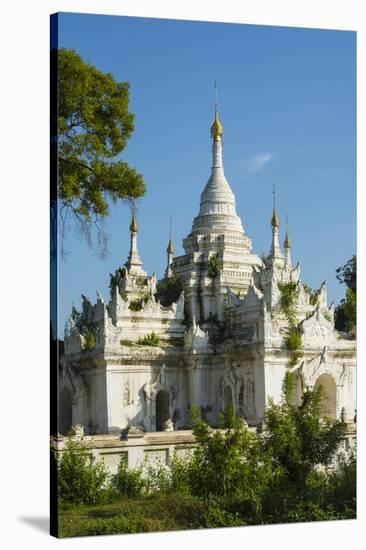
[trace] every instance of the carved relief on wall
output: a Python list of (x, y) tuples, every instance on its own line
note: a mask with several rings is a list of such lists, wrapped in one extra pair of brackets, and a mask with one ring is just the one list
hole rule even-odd
[(87, 387), (82, 377), (75, 368), (70, 365), (63, 365), (60, 369), (60, 374), (59, 383), (60, 387), (67, 387), (71, 393), (72, 399), (73, 404), (77, 404), (78, 400), (86, 399), (87, 393)]
[(255, 383), (251, 369), (241, 368), (234, 364), (226, 367), (225, 373), (219, 384), (219, 398), (221, 406), (221, 410), (224, 411), (228, 404), (232, 405), (234, 414), (243, 418), (248, 421), (255, 420)]
[(232, 406), (234, 414), (237, 414), (239, 396), (240, 386), (240, 380), (238, 374), (238, 368), (233, 364), (226, 367), (224, 375), (219, 384), (219, 393), (221, 404), (221, 410), (224, 411), (228, 405)]
[(244, 299), (243, 304), (245, 307), (255, 307), (259, 305), (259, 303), (263, 298), (263, 293), (254, 285), (256, 284), (252, 284), (249, 288), (247, 293)]
[(301, 326), (303, 331), (303, 335), (304, 343), (314, 343), (314, 341), (331, 341), (336, 339), (336, 334), (334, 328), (333, 323), (325, 318), (320, 309), (320, 305), (318, 305), (315, 310), (313, 314), (306, 320), (302, 321)]
[(299, 371), (304, 381), (304, 385), (306, 389), (313, 389), (317, 379), (323, 374), (328, 374), (332, 376), (337, 386), (341, 387), (344, 385), (346, 378), (346, 365), (335, 361), (330, 357), (327, 346), (324, 346), (321, 352), (315, 357), (309, 360), (302, 361)]
[(115, 347), (119, 346), (120, 341), (122, 333), (122, 328), (115, 326), (109, 316), (107, 315), (105, 319), (104, 327), (104, 331), (105, 347)]
[(154, 296), (150, 295), (149, 296), (148, 300), (144, 303), (141, 311), (145, 313), (154, 314), (160, 313), (161, 312), (161, 308), (160, 303), (155, 300)]
[(248, 420), (255, 418), (255, 382), (252, 373), (245, 373), (242, 381), (240, 387), (238, 399), (238, 410), (237, 414), (243, 417)]
[(193, 352), (206, 349), (210, 347), (209, 341), (209, 337), (208, 332), (203, 331), (193, 320), (193, 323), (187, 331), (185, 332), (184, 337), (185, 347), (193, 350)]
[(184, 310), (185, 298), (184, 291), (182, 291), (177, 301), (173, 303), (170, 307), (176, 319), (184, 319)]
[(131, 393), (131, 391), (130, 382), (128, 381), (124, 384), (123, 391), (123, 406), (125, 407), (130, 405), (134, 405), (134, 401), (133, 396)]
[(271, 339), (282, 340), (279, 323), (276, 320), (272, 315), (270, 311), (269, 312), (266, 305), (263, 301), (263, 313), (264, 329), (264, 333), (265, 339)]

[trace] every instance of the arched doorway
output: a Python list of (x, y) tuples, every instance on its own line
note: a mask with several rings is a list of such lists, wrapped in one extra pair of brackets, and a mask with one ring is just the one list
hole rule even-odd
[(72, 424), (72, 398), (70, 390), (65, 386), (60, 393), (59, 400), (59, 432), (64, 435), (67, 435), (71, 428)]
[(170, 401), (168, 392), (164, 391), (165, 390), (160, 390), (156, 396), (156, 431), (163, 431), (164, 424), (169, 417), (169, 411)]
[(224, 390), (223, 407), (224, 412), (226, 412), (230, 407), (233, 413), (234, 411), (234, 407), (232, 390), (230, 386), (226, 385)]
[(336, 419), (336, 385), (334, 380), (331, 375), (327, 374), (322, 374), (317, 380), (314, 386), (314, 391), (317, 387), (322, 386), (322, 398), (320, 404), (320, 417), (325, 418)]

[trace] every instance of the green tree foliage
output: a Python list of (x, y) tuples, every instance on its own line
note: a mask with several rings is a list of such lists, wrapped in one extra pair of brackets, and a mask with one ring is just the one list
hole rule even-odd
[(213, 279), (219, 275), (223, 267), (223, 263), (219, 258), (217, 254), (211, 256), (208, 261), (207, 272), (208, 270), (208, 276)]
[(230, 406), (220, 418), (220, 429), (214, 431), (201, 419), (197, 408), (192, 406), (191, 413), (194, 434), (197, 442), (190, 468), (190, 483), (192, 494), (201, 497), (206, 501), (214, 499), (218, 502), (225, 500), (236, 503), (240, 502), (240, 509), (251, 515), (256, 514), (260, 507), (261, 493), (268, 480), (268, 463), (265, 456), (260, 454), (261, 448), (257, 436), (247, 430), (242, 420), (234, 415)]
[(62, 233), (70, 215), (83, 231), (86, 238), (91, 244), (91, 230), (94, 226), (97, 231), (99, 251), (105, 250), (106, 236), (100, 223), (109, 215), (109, 200), (113, 202), (123, 199), (135, 199), (144, 195), (145, 187), (142, 176), (117, 156), (124, 150), (134, 129), (133, 116), (129, 111), (129, 82), (117, 82), (111, 73), (104, 73), (82, 59), (75, 51), (62, 48), (53, 54), (58, 66), (58, 116), (57, 133), (59, 178), (58, 185), (58, 197), (60, 205), (60, 219)]
[(285, 338), (284, 337), (286, 347), (288, 350), (293, 351), (298, 350), (302, 345), (302, 330), (297, 327), (291, 327), (291, 328)]
[(121, 497), (134, 498), (142, 495), (144, 490), (145, 484), (141, 468), (133, 469), (129, 469), (124, 459), (122, 458), (117, 472), (111, 479), (110, 488), (112, 497), (119, 498)]
[(309, 301), (311, 305), (316, 306), (318, 301), (318, 297), (320, 293), (320, 289), (312, 289), (309, 285), (305, 284), (303, 284), (303, 286), (306, 291), (309, 295)]
[(142, 310), (144, 305), (148, 300), (150, 295), (146, 294), (145, 295), (141, 295), (141, 297), (134, 300), (130, 302), (129, 307), (130, 310), (135, 312), (140, 311)]
[(161, 305), (167, 307), (178, 300), (180, 295), (182, 291), (182, 284), (180, 279), (175, 275), (165, 278), (158, 282), (157, 286), (156, 299), (160, 301)]
[(158, 347), (160, 343), (160, 338), (154, 331), (142, 337), (140, 337), (137, 343), (140, 345), (142, 345), (154, 347)]
[[(319, 407), (322, 396), (322, 388), (305, 392), (300, 406), (293, 405), (293, 375), (288, 373), (284, 380), (282, 401), (277, 404), (270, 402), (265, 417), (264, 430), (260, 433), (248, 429), (242, 419), (235, 416), (230, 406), (221, 416), (218, 429), (212, 430), (200, 416), (198, 407), (191, 407), (191, 417), (196, 444), (186, 456), (174, 455), (171, 464), (147, 463), (134, 470), (128, 469), (122, 460), (118, 472), (111, 479), (107, 495), (111, 503), (101, 510), (100, 517), (93, 508), (88, 522), (84, 510), (79, 520), (79, 528), (70, 521), (63, 533), (86, 534), (150, 531), (191, 528), (266, 524), (271, 523), (354, 518), (356, 513), (356, 459), (341, 461), (338, 470), (329, 469), (335, 458), (346, 432), (346, 424), (341, 420), (324, 420), (319, 418)], [(65, 502), (78, 505), (102, 500), (104, 474), (96, 481), (89, 471), (97, 466), (90, 463), (88, 450), (81, 451), (77, 446), (65, 453), (61, 463), (63, 470), (60, 479), (60, 494)], [(111, 511), (111, 505), (118, 506), (117, 510)]]
[(344, 461), (338, 471), (330, 474), (329, 480), (329, 489), (327, 499), (328, 506), (334, 510), (339, 517), (350, 518), (354, 518), (356, 514), (356, 472), (357, 470), (356, 457), (352, 456), (349, 461)]
[(335, 326), (338, 330), (346, 332), (351, 331), (356, 324), (357, 320), (357, 267), (356, 256), (354, 255), (347, 263), (336, 269), (336, 277), (341, 284), (345, 284), (347, 288), (345, 297), (335, 309)]
[(99, 462), (93, 463), (92, 453), (81, 443), (69, 441), (65, 451), (63, 452), (58, 464), (58, 485), (59, 497), (62, 505), (80, 505), (85, 504), (92, 505), (103, 501), (106, 495), (106, 483), (108, 475), (103, 463)]
[[(263, 438), (263, 448), (265, 453), (271, 457), (273, 469), (276, 473), (269, 486), (269, 490), (264, 501), (264, 512), (277, 521), (299, 521), (299, 517), (312, 513), (316, 514), (317, 508), (324, 510), (325, 505), (323, 497), (327, 488), (327, 477), (318, 467), (328, 467), (334, 459), (347, 430), (346, 423), (342, 420), (320, 420), (320, 405), (323, 390), (321, 386), (313, 391), (305, 391), (302, 402), (298, 407), (292, 404), (293, 381), (292, 374), (287, 373), (284, 382), (283, 403), (275, 404), (271, 401), (266, 411), (265, 422), (266, 428)], [(307, 509), (315, 504), (313, 512)], [(298, 510), (298, 515), (294, 514), (294, 510)]]
[(88, 329), (85, 333), (84, 340), (82, 346), (82, 350), (85, 351), (90, 351), (94, 349), (96, 344), (94, 332), (93, 331)]
[(280, 306), (281, 310), (285, 315), (290, 325), (296, 325), (296, 309), (299, 292), (298, 285), (294, 282), (287, 282), (285, 283), (279, 282), (278, 287), (280, 291)]
[(284, 341), (286, 348), (290, 353), (290, 366), (295, 365), (299, 359), (304, 354), (300, 351), (302, 346), (302, 331), (297, 322), (297, 304), (299, 293), (299, 286), (294, 282), (284, 282), (286, 283), (279, 282), (278, 287), (280, 291), (280, 308), (287, 318), (288, 324), (287, 334), (284, 338)]
[(278, 406), (271, 401), (266, 413), (266, 426), (265, 447), (269, 449), (278, 467), (282, 468), (291, 480), (301, 483), (316, 465), (328, 466), (332, 461), (341, 441), (345, 435), (347, 428), (346, 423), (342, 420), (326, 420), (320, 419), (320, 405), (322, 398), (323, 390), (321, 386), (312, 391), (305, 391), (300, 407), (292, 404), (292, 391), (291, 380), (292, 374), (286, 372), (286, 389), (282, 403)]
[(351, 259), (347, 261), (344, 265), (336, 269), (336, 277), (341, 284), (345, 284), (345, 285), (356, 293), (357, 287), (356, 289), (357, 283), (357, 266), (356, 255), (353, 255)]

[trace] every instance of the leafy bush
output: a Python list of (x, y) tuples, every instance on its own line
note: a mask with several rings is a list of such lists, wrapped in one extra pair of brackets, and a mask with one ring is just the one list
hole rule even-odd
[(280, 306), (281, 310), (285, 315), (290, 325), (294, 325), (296, 322), (296, 306), (298, 298), (299, 293), (299, 289), (297, 283), (293, 282), (288, 282), (284, 283), (279, 281), (278, 286), (281, 294), (280, 299)]
[(218, 276), (223, 267), (223, 263), (219, 258), (217, 254), (215, 254), (209, 258), (207, 267), (208, 275), (210, 278), (214, 278)]
[(89, 351), (94, 349), (96, 344), (94, 333), (90, 330), (87, 330), (84, 335), (84, 339), (82, 345), (82, 350), (85, 351)]
[(312, 306), (314, 306), (316, 305), (318, 301), (318, 297), (320, 293), (320, 289), (315, 290), (310, 287), (309, 285), (305, 284), (303, 284), (303, 286), (305, 290), (309, 295), (309, 301)]
[(332, 322), (332, 317), (329, 311), (325, 310), (323, 310), (322, 313), (324, 317), (327, 321)]
[(288, 332), (288, 334), (284, 339), (286, 347), (289, 351), (295, 351), (300, 349), (302, 345), (302, 332), (300, 328), (296, 327), (291, 327)]
[(81, 443), (74, 442), (70, 440), (58, 463), (58, 488), (60, 500), (62, 505), (70, 505), (95, 504), (103, 501), (106, 495), (106, 483), (108, 476), (107, 472), (102, 462), (93, 463), (93, 457), (91, 452)]
[(248, 431), (240, 418), (234, 416), (230, 408), (220, 419), (221, 430), (213, 430), (201, 419), (197, 407), (191, 407), (191, 414), (194, 434), (197, 444), (194, 450), (189, 476), (192, 495), (201, 496), (206, 500), (212, 497), (227, 497), (234, 498), (240, 495), (242, 499), (249, 500), (255, 509), (256, 505), (256, 497), (260, 494), (263, 482), (262, 474), (265, 473), (266, 467), (261, 468), (257, 465), (262, 462), (258, 454), (260, 449), (258, 437), (254, 434)]
[(298, 512), (301, 516), (305, 504), (315, 505), (325, 510), (324, 496), (328, 488), (328, 479), (327, 475), (318, 471), (319, 466), (327, 467), (332, 463), (347, 430), (346, 423), (341, 420), (327, 421), (320, 421), (320, 404), (322, 397), (322, 387), (304, 393), (301, 405), (297, 407), (291, 404), (292, 388), (291, 376), (288, 372), (285, 379), (283, 401), (280, 405), (270, 401), (265, 417), (266, 429), (263, 435), (263, 453), (271, 457), (273, 470), (277, 474), (270, 480), (269, 489), (263, 501), (264, 513), (269, 515), (271, 521), (285, 521), (290, 520), (288, 514), (290, 509), (294, 509), (299, 505)]
[(123, 497), (134, 498), (142, 495), (145, 486), (145, 482), (142, 475), (142, 469), (129, 469), (123, 457), (121, 459), (117, 473), (111, 478), (110, 486), (112, 497)]
[(146, 461), (143, 466), (143, 474), (145, 482), (145, 488), (146, 494), (151, 495), (155, 495), (161, 493), (169, 493), (171, 485), (171, 475), (170, 468), (159, 460), (153, 463)]
[(182, 284), (180, 279), (175, 275), (169, 276), (171, 277), (166, 277), (157, 283), (157, 291), (155, 295), (156, 299), (159, 300), (162, 306), (167, 307), (178, 300), (180, 295), (182, 291)]
[(76, 522), (71, 517), (61, 530), (64, 535), (154, 531), (189, 528), (212, 527), (351, 518), (356, 516), (356, 459), (342, 462), (337, 470), (329, 472), (347, 430), (344, 420), (320, 420), (320, 405), (323, 388), (305, 392), (300, 406), (293, 405), (294, 376), (287, 372), (283, 385), (283, 397), (281, 403), (270, 402), (265, 415), (265, 428), (262, 433), (249, 431), (241, 418), (235, 417), (231, 406), (220, 416), (218, 429), (214, 430), (201, 419), (198, 407), (191, 407), (191, 415), (196, 444), (185, 457), (175, 453), (169, 466), (160, 462), (154, 464), (146, 463), (140, 468), (130, 471), (122, 460), (117, 473), (110, 481), (110, 488), (107, 493), (104, 465), (92, 464), (89, 451), (79, 444), (69, 444), (59, 467), (60, 496), (64, 504), (94, 504), (109, 499), (113, 504), (104, 505), (98, 510), (81, 511)]
[(143, 305), (147, 302), (148, 298), (148, 295), (145, 295), (140, 298), (137, 299), (130, 302), (129, 307), (130, 310), (135, 312), (140, 311), (143, 309)]
[(152, 464), (146, 463), (144, 466), (144, 477), (146, 481), (146, 490), (147, 494), (155, 494), (159, 493), (187, 495), (191, 494), (190, 486), (191, 472), (193, 460), (192, 453), (188, 452), (184, 457), (180, 456), (175, 452), (172, 460), (169, 466), (159, 462)]
[(202, 526), (207, 528), (228, 527), (232, 527), (241, 526), (245, 525), (245, 521), (239, 512), (231, 511), (226, 508), (227, 503), (221, 499), (213, 499), (211, 498), (208, 502), (205, 508), (204, 514), (201, 520)]
[(183, 495), (183, 494), (187, 495), (191, 493), (190, 486), (190, 477), (192, 465), (193, 460), (192, 451), (188, 451), (185, 456), (181, 456), (176, 452), (174, 453), (172, 461), (170, 465), (170, 481), (169, 492)]
[(329, 477), (329, 489), (327, 499), (328, 506), (334, 508), (338, 514), (348, 518), (356, 517), (356, 504), (357, 482), (356, 472), (357, 468), (356, 459), (354, 455), (349, 460), (344, 461), (340, 466), (340, 468), (331, 473)]
[(152, 346), (153, 347), (158, 347), (160, 343), (160, 339), (156, 334), (154, 331), (151, 333), (146, 335), (142, 338), (140, 337), (137, 343), (140, 345)]
[(299, 286), (294, 282), (289, 282), (283, 283), (279, 282), (278, 287), (281, 293), (280, 304), (281, 311), (285, 314), (288, 322), (288, 329), (287, 334), (284, 339), (284, 341), (286, 348), (290, 353), (290, 366), (295, 365), (300, 357), (303, 355), (300, 350), (302, 346), (302, 330), (297, 324), (296, 314), (297, 312), (297, 303), (299, 292)]
[(348, 332), (352, 330), (355, 326), (357, 321), (357, 298), (356, 294), (357, 282), (357, 266), (356, 257), (355, 255), (343, 266), (339, 267), (336, 271), (336, 277), (340, 283), (345, 284), (347, 288), (345, 298), (343, 298), (335, 310), (335, 326), (337, 330)]
[(133, 343), (131, 340), (125, 339), (121, 339), (120, 341), (120, 345), (122, 346), (126, 346), (130, 347), (134, 344)]

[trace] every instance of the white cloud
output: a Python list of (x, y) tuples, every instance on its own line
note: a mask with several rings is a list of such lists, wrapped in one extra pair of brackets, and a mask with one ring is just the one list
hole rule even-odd
[(255, 155), (251, 158), (250, 158), (248, 163), (249, 171), (253, 173), (260, 171), (265, 165), (273, 159), (274, 154), (269, 152), (265, 152), (267, 153), (260, 153)]

